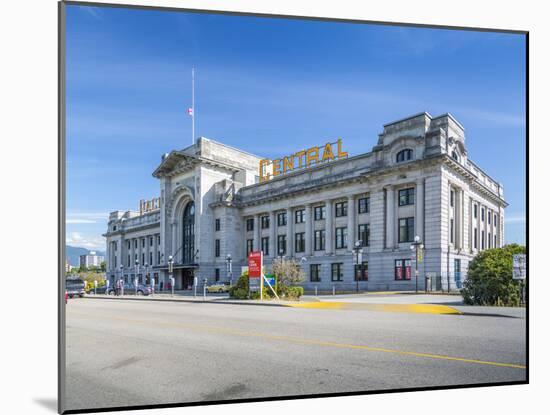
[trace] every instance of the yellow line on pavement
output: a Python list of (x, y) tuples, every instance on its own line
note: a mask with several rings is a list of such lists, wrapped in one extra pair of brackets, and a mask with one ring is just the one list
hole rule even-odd
[[(110, 320), (116, 320), (140, 324), (168, 327), (188, 329), (206, 332), (217, 333), (245, 337), (253, 337), (302, 344), (349, 349), (353, 349), (396, 354), (401, 355), (460, 362), (511, 368), (526, 369), (525, 365), (487, 361), (449, 356), (392, 349), (327, 341), (269, 334), (265, 333), (239, 330), (221, 327), (199, 325), (135, 319), (110, 316), (104, 316)], [(91, 315), (83, 313), (72, 312), (69, 314), (89, 318), (96, 319), (101, 318), (97, 315)]]
[(327, 301), (321, 301), (319, 302), (308, 302), (292, 304), (288, 304), (287, 306), (297, 308), (333, 309), (360, 309), (372, 311), (411, 313), (438, 314), (462, 314), (461, 312), (454, 308), (445, 305), (423, 304), (374, 304), (349, 302)]

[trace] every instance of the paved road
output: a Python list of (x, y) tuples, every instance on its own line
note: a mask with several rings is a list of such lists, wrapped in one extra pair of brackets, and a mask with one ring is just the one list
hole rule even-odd
[(67, 409), (74, 409), (251, 398), (446, 385), (525, 380), (525, 310), (517, 309), (511, 314), (492, 308), (491, 313), (481, 308), (467, 308), (474, 315), (440, 315), (375, 312), (358, 309), (332, 310), (203, 303), (151, 302), (85, 298), (70, 300), (67, 308)]

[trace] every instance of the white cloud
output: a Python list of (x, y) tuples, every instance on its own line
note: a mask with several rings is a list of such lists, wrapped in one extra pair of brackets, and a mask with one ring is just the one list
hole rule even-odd
[(67, 224), (90, 224), (97, 223), (97, 221), (88, 219), (75, 219), (67, 218), (66, 221)]
[(509, 216), (505, 216), (505, 223), (509, 224), (516, 223), (524, 223), (526, 222), (526, 218), (525, 214), (513, 214)]
[(104, 212), (91, 212), (75, 211), (71, 211), (66, 213), (66, 224), (87, 224), (102, 223), (108, 221), (109, 214)]
[(104, 237), (93, 234), (82, 234), (78, 232), (71, 232), (67, 234), (66, 240), (66, 244), (73, 246), (86, 248), (92, 250), (105, 250), (106, 243)]

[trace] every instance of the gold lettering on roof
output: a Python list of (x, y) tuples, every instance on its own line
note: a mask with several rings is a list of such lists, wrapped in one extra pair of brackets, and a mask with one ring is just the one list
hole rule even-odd
[(159, 198), (155, 198), (148, 200), (143, 200), (145, 199), (140, 200), (140, 215), (157, 210), (159, 210), (161, 205), (161, 201), (160, 196)]

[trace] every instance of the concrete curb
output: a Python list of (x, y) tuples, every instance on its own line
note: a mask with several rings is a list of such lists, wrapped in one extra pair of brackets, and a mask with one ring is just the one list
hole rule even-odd
[(93, 296), (84, 296), (83, 299), (104, 299), (109, 300), (132, 301), (151, 301), (158, 302), (189, 303), (202, 303), (228, 305), (239, 305), (260, 306), (283, 307), (291, 307), (292, 303), (286, 304), (282, 303), (242, 301), (222, 300), (207, 300), (199, 299), (195, 300), (176, 298), (163, 298), (131, 297), (103, 296), (95, 295)]

